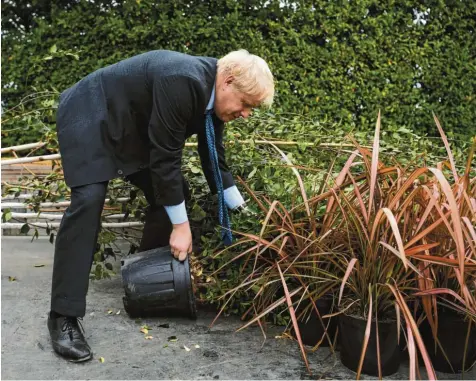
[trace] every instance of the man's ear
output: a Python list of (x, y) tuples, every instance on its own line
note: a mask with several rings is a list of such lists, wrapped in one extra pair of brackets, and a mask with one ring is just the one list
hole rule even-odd
[(224, 80), (224, 84), (229, 85), (233, 84), (234, 80), (235, 82), (235, 77), (233, 75), (230, 75), (226, 76)]

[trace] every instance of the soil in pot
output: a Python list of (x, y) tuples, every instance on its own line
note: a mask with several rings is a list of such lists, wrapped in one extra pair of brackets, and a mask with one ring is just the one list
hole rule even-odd
[[(339, 336), (341, 356), (342, 363), (348, 368), (356, 372), (358, 368), (364, 339), (367, 321), (359, 317), (342, 314), (338, 318), (339, 326)], [(397, 339), (397, 323), (393, 320), (378, 321), (378, 330), (380, 354), (380, 360), (382, 376), (387, 376), (397, 372), (400, 364), (400, 350)], [(372, 321), (370, 336), (362, 368), (362, 373), (378, 377), (377, 337), (376, 332), (376, 323)]]
[(428, 321), (426, 319), (420, 326), (420, 332), (426, 348), (431, 359), (434, 369), (441, 372), (450, 373), (458, 373), (463, 371), (463, 362), (464, 364), (464, 371), (469, 371), (476, 360), (476, 330), (474, 321), (471, 325), (471, 329), (465, 359), (464, 356), (465, 346), (468, 329), (468, 321), (464, 320), (463, 316), (447, 310), (438, 310), (438, 328), (437, 335), (443, 349), (448, 359), (446, 359), (438, 344), (436, 344)]
[[(315, 301), (317, 309), (318, 309), (321, 316), (323, 324), (319, 320), (318, 316), (313, 307), (309, 307), (305, 314), (298, 321), (298, 325), (302, 341), (305, 345), (314, 346), (322, 339), (321, 346), (328, 347), (333, 343), (337, 329), (337, 317), (326, 318), (322, 318), (325, 315), (333, 312), (333, 300), (331, 296), (326, 296)], [(307, 302), (306, 304), (302, 303), (302, 305), (297, 312), (298, 314), (311, 303)], [(324, 327), (327, 327), (327, 335), (324, 335)]]

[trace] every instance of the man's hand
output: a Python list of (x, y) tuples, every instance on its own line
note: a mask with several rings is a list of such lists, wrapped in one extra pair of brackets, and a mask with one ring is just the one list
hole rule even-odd
[(170, 241), (170, 245), (171, 251), (175, 258), (183, 262), (186, 258), (188, 253), (192, 252), (192, 236), (189, 223), (187, 220), (186, 222), (179, 224), (173, 225), (173, 230), (171, 234)]

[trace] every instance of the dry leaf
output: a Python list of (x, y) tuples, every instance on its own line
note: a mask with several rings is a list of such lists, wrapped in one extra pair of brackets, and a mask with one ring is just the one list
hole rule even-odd
[(163, 347), (164, 348), (168, 347), (168, 344), (164, 344)]
[(15, 276), (10, 276), (8, 277), (9, 281), (11, 281), (12, 282), (17, 280)]
[(110, 315), (114, 312), (112, 310), (108, 310), (107, 313), (108, 314)]
[(46, 265), (42, 264), (35, 264), (34, 267), (38, 268), (39, 267), (43, 267)]
[(147, 335), (148, 333), (148, 329), (146, 328), (141, 328), (140, 331), (141, 332)]
[(145, 339), (148, 340), (152, 339), (154, 337), (152, 336), (147, 335), (146, 337), (145, 335)]
[(186, 347), (188, 346), (183, 345), (183, 347), (188, 353), (190, 350), (190, 348)]
[(101, 363), (104, 363), (105, 361), (104, 357), (99, 357), (98, 361)]
[(121, 311), (119, 309), (116, 313), (116, 315), (119, 315)]
[(170, 342), (176, 342), (178, 340), (176, 336), (171, 336), (166, 339)]
[(196, 349), (199, 349), (200, 347), (197, 343), (195, 346)]
[(96, 314), (93, 312), (91, 312), (90, 315), (92, 317)]

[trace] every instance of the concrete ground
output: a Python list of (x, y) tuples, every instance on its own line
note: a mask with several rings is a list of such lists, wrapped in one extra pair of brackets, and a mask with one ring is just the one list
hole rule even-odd
[[(355, 374), (340, 364), (339, 358), (324, 348), (308, 355), (314, 375), (308, 376), (297, 344), (289, 340), (276, 338), (281, 332), (280, 327), (270, 328), (263, 345), (263, 337), (259, 328), (249, 328), (236, 334), (235, 330), (242, 324), (237, 318), (221, 318), (211, 330), (207, 329), (215, 314), (201, 310), (196, 321), (175, 318), (163, 319), (144, 319), (139, 321), (129, 318), (123, 310), (122, 298), (123, 292), (120, 275), (112, 279), (91, 282), (86, 316), (83, 323), (88, 341), (94, 352), (94, 360), (81, 364), (73, 364), (55, 356), (50, 344), (46, 325), (53, 258), (53, 247), (45, 238), (31, 243), (28, 237), (2, 237), (1, 262), (2, 310), (1, 339), (2, 379), (238, 379), (355, 379)], [(408, 379), (408, 368), (403, 363), (399, 372), (385, 379)], [(154, 338), (147, 341), (139, 330), (144, 323), (150, 327), (149, 335)], [(439, 379), (462, 378), (457, 375), (439, 374)], [(465, 379), (476, 379), (474, 369)], [(170, 336), (176, 336), (178, 340), (174, 342), (167, 341)], [(158, 327), (169, 322), (169, 328)], [(363, 374), (363, 379), (374, 379)]]

